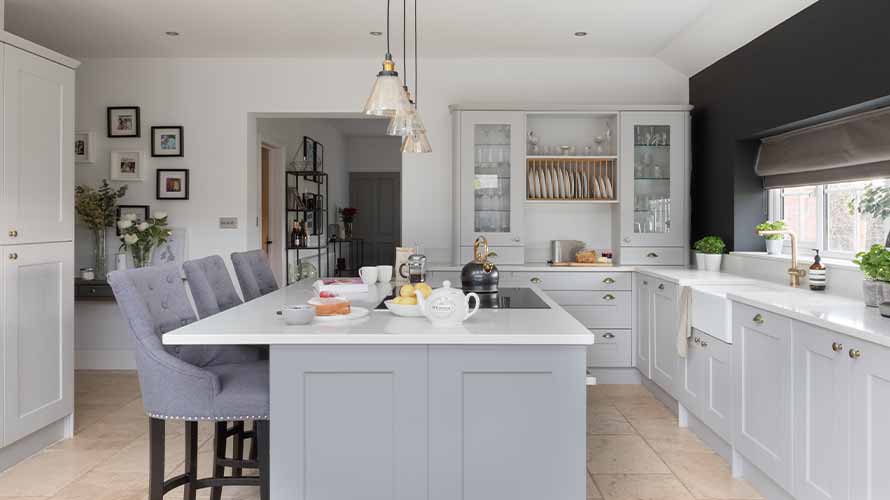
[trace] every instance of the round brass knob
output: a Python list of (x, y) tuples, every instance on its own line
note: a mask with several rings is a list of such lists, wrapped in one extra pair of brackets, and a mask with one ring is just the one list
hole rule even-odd
[(839, 352), (843, 350), (843, 344), (837, 342), (833, 342), (832, 345), (832, 350), (835, 352)]
[(645, 281), (645, 280), (641, 283), (645, 286), (648, 286), (648, 281)]
[(694, 341), (696, 344), (700, 344), (701, 343), (701, 339), (700, 337), (696, 337), (695, 336)]
[(851, 349), (850, 348), (849, 353), (850, 358), (855, 359), (859, 359), (861, 356), (861, 351), (857, 349)]
[(13, 238), (18, 236), (18, 231), (14, 229), (13, 229), (8, 232), (8, 236)]

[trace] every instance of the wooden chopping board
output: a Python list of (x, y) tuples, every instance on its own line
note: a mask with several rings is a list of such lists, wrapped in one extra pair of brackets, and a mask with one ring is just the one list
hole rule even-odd
[(562, 262), (556, 263), (549, 264), (553, 267), (613, 267), (615, 263), (591, 263), (569, 262)]

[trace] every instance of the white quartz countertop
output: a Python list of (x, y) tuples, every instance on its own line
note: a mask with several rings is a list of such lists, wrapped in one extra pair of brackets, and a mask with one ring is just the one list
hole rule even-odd
[(773, 284), (770, 289), (746, 291), (730, 291), (726, 294), (729, 299), (833, 331), (845, 334), (854, 338), (890, 347), (890, 318), (882, 317), (877, 308), (866, 307), (862, 299), (854, 299), (802, 289), (795, 289), (788, 287), (778, 287)]
[[(631, 272), (636, 269), (631, 266), (602, 266), (592, 267), (570, 266), (555, 266), (542, 262), (531, 262), (524, 264), (496, 264), (499, 271), (504, 272)], [(459, 265), (436, 263), (426, 265), (426, 270), (434, 272), (460, 272), (464, 265)]]
[(649, 276), (675, 283), (681, 286), (733, 284), (761, 284), (774, 286), (776, 285), (728, 273), (700, 270), (692, 268), (660, 267), (647, 266), (635, 268), (636, 272)]
[(354, 306), (369, 308), (371, 313), (363, 319), (321, 323), (317, 321), (305, 326), (288, 326), (277, 312), (285, 305), (304, 304), (315, 292), (307, 285), (295, 284), (241, 305), (167, 333), (163, 337), (163, 343), (170, 345), (197, 345), (348, 344), (356, 345), (381, 344), (564, 345), (591, 345), (595, 337), (580, 323), (537, 288), (533, 288), (549, 305), (551, 309), (481, 309), (458, 328), (435, 328), (424, 318), (399, 318), (386, 310), (373, 309), (387, 294), (389, 285), (380, 285), (369, 293), (350, 297)]

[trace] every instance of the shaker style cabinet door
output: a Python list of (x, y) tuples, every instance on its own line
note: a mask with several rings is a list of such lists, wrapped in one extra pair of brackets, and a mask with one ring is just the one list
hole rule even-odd
[(799, 500), (847, 500), (849, 483), (849, 381), (850, 359), (844, 349), (851, 348), (842, 335), (799, 322), (794, 322), (794, 458), (796, 495)]
[(0, 180), (0, 244), (17, 244), (58, 241), (69, 241), (73, 239), (74, 154), (74, 71), (47, 60), (7, 45), (3, 46), (3, 143), (2, 176)]
[(687, 341), (687, 354), (685, 358), (679, 358), (678, 365), (676, 391), (679, 400), (689, 412), (701, 419), (706, 405), (708, 375), (707, 370), (707, 355), (701, 343), (703, 335), (699, 330), (693, 330), (693, 338)]
[(637, 298), (637, 310), (636, 327), (637, 337), (635, 343), (635, 363), (637, 368), (645, 378), (651, 379), (651, 363), (650, 359), (651, 345), (651, 314), (652, 294), (654, 279), (641, 275), (636, 275), (636, 281), (635, 285)]
[(851, 461), (850, 459), (851, 482), (850, 500), (876, 500), (890, 498), (890, 434), (887, 417), (890, 413), (890, 349), (871, 344), (864, 344), (860, 342), (856, 345), (846, 346), (842, 354), (850, 360), (852, 368), (852, 396), (850, 430)]
[(733, 309), (734, 334), (733, 339), (733, 370), (736, 389), (736, 415), (733, 434), (733, 447), (769, 477), (787, 491), (792, 491), (792, 406), (791, 375), (792, 355), (791, 346), (792, 328), (790, 319), (734, 302)]
[(0, 256), (3, 260), (2, 285), (3, 294), (0, 324), (2, 335), (2, 387), (5, 404), (3, 415), (3, 444), (7, 445), (72, 413), (73, 407), (73, 242), (32, 245), (5, 246)]
[(484, 235), (491, 246), (521, 246), (525, 243), (522, 236), (523, 226), (525, 187), (525, 136), (524, 113), (518, 112), (461, 111), (460, 116), (460, 200), (460, 246), (471, 246), (477, 236)]
[(621, 112), (621, 157), (620, 200), (621, 246), (683, 247), (685, 242), (686, 224), (686, 189), (688, 112)]
[(652, 380), (669, 394), (676, 397), (675, 392), (675, 381), (679, 356), (676, 349), (677, 329), (677, 287), (673, 284), (659, 281), (653, 284), (654, 288), (651, 307), (652, 315), (651, 321), (653, 338), (652, 345)]

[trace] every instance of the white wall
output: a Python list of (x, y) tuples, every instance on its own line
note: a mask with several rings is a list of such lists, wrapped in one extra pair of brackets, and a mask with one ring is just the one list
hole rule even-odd
[(401, 137), (381, 137), (349, 136), (347, 140), (347, 167), (349, 172), (400, 172), (402, 167)]
[[(77, 73), (77, 128), (97, 131), (99, 165), (79, 168), (78, 182), (107, 176), (108, 150), (113, 146), (148, 146), (147, 131), (151, 125), (180, 124), (185, 127), (185, 159), (152, 161), (153, 166), (182, 166), (191, 169), (192, 192), (189, 202), (152, 202), (168, 211), (173, 225), (190, 229), (190, 255), (195, 256), (254, 248), (258, 240), (256, 184), (257, 141), (253, 113), (289, 112), (294, 113), (354, 112), (360, 109), (369, 91), (380, 61), (267, 59), (87, 59)], [(421, 241), (432, 259), (448, 260), (450, 253), (451, 191), (450, 104), (462, 102), (529, 103), (688, 103), (688, 78), (655, 59), (608, 59), (587, 61), (550, 59), (477, 60), (422, 60), (420, 106), (435, 151), (427, 155), (405, 155), (403, 159), (403, 185), (412, 187), (403, 194), (403, 240)], [(106, 105), (141, 105), (144, 136), (141, 140), (105, 139), (104, 134)], [(153, 180), (137, 185), (127, 202), (153, 198), (154, 184)], [(239, 230), (218, 230), (219, 216), (238, 216), (241, 222)]]

